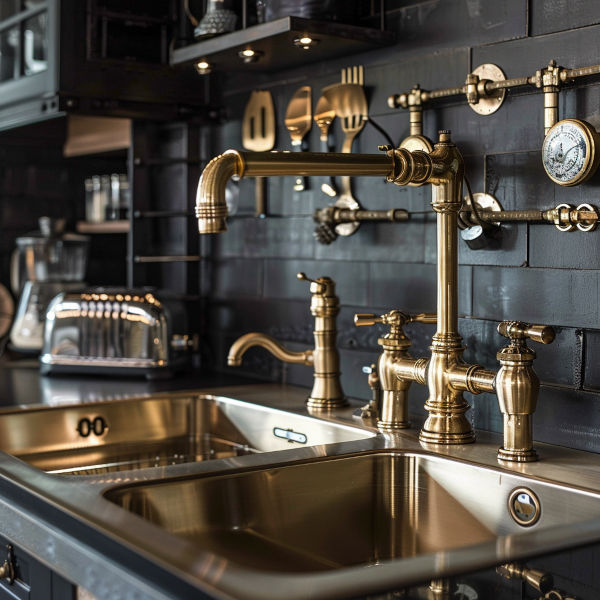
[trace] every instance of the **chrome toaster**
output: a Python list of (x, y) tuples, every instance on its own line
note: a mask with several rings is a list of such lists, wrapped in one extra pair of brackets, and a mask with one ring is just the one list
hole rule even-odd
[(193, 344), (192, 339), (185, 331), (185, 313), (181, 302), (162, 298), (154, 293), (145, 291), (138, 292), (95, 289), (79, 293), (64, 292), (56, 296), (50, 303), (47, 310), (40, 364), (41, 374), (66, 373), (104, 373), (118, 375), (143, 375), (149, 378), (170, 376), (175, 370), (185, 367), (188, 362)]

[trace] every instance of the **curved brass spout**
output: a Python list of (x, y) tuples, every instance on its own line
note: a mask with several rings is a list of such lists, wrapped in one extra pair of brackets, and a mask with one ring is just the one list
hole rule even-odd
[(241, 366), (243, 356), (248, 349), (255, 346), (259, 346), (266, 349), (278, 359), (284, 362), (308, 365), (313, 365), (313, 350), (311, 349), (301, 352), (294, 352), (288, 350), (276, 340), (272, 337), (262, 333), (252, 332), (239, 337), (230, 348), (227, 361), (229, 366)]
[(370, 176), (393, 177), (394, 163), (393, 158), (385, 154), (375, 155), (327, 153), (252, 152), (240, 152), (236, 150), (230, 150), (212, 159), (205, 168), (199, 181), (196, 199), (196, 212), (199, 234), (226, 232), (227, 207), (225, 201), (225, 187), (230, 177), (262, 177), (288, 175), (309, 176)]

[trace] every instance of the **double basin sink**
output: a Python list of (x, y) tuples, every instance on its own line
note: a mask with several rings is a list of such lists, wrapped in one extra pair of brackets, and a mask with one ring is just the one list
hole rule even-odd
[(450, 449), (443, 454), (422, 448), (413, 434), (384, 436), (352, 419), (352, 410), (319, 418), (293, 411), (276, 407), (277, 387), (258, 385), (247, 401), (216, 394), (174, 394), (84, 405), (26, 409), (0, 413), (0, 449), (54, 478), (95, 490), (102, 512), (115, 516), (128, 543), (146, 548), (154, 538), (179, 551), (155, 548), (162, 564), (173, 561), (173, 569), (186, 570), (177, 561), (177, 555), (196, 556), (194, 573), (187, 573), (203, 590), (206, 585), (217, 595), (238, 598), (280, 598), (283, 585), (288, 598), (353, 597), (388, 590), (532, 555), (536, 549), (557, 550), (568, 545), (569, 532), (582, 529), (580, 523), (596, 523), (589, 531), (600, 530), (600, 491), (591, 483), (598, 474), (591, 455), (573, 481), (564, 481), (574, 465), (553, 459), (550, 446), (547, 463), (509, 468), (495, 463), (495, 442)]

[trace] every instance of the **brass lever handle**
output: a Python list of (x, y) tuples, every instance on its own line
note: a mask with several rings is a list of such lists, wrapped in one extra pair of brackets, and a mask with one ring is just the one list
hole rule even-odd
[(555, 336), (555, 331), (551, 326), (543, 325), (533, 325), (517, 321), (503, 321), (497, 326), (498, 333), (512, 340), (523, 340), (527, 338), (539, 343), (548, 344), (554, 340)]
[(300, 271), (297, 275), (297, 279), (311, 283), (311, 293), (319, 294), (323, 294), (326, 290), (326, 285), (320, 281), (312, 279), (306, 276), (306, 274)]
[(354, 322), (355, 326), (372, 326), (378, 323), (384, 323), (382, 316), (379, 317), (372, 313), (358, 313), (354, 315)]
[(428, 324), (437, 324), (437, 313), (421, 313), (410, 317), (410, 322), (418, 322)]

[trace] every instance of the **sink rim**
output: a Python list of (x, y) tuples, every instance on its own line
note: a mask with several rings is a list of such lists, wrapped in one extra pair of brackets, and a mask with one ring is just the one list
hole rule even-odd
[[(0, 479), (6, 486), (0, 486), (0, 505), (5, 514), (12, 509), (7, 493), (13, 488), (53, 509), (28, 522), (28, 529), (12, 528), (11, 533), (14, 542), (34, 551), (38, 546), (28, 544), (28, 540), (44, 538), (56, 542), (56, 560), (70, 565), (71, 571), (62, 573), (84, 587), (88, 582), (87, 564), (80, 563), (78, 546), (67, 541), (69, 537), (91, 549), (79, 535), (82, 527), (120, 547), (134, 561), (125, 566), (115, 565), (113, 555), (105, 554), (111, 568), (130, 580), (132, 572), (139, 581), (148, 582), (147, 568), (135, 570), (140, 557), (160, 571), (167, 582), (184, 582), (190, 589), (204, 591), (215, 597), (249, 598), (243, 593), (255, 583), (261, 585), (261, 598), (279, 600), (281, 594), (269, 593), (284, 586), (291, 591), (287, 598), (305, 599), (309, 590), (314, 591), (314, 598), (339, 598), (370, 594), (421, 583), (428, 579), (470, 572), (504, 562), (528, 558), (600, 541), (600, 519), (542, 529), (528, 530), (514, 536), (510, 546), (496, 547), (496, 540), (472, 548), (452, 550), (441, 557), (436, 554), (391, 562), (370, 569), (350, 568), (312, 575), (266, 577), (264, 573), (223, 566), (223, 560), (213, 555), (190, 554), (190, 545), (159, 528), (113, 504), (102, 496), (102, 491), (116, 482), (85, 481), (80, 477), (59, 477), (47, 474), (7, 454), (0, 452)], [(600, 491), (600, 455), (536, 442), (541, 462), (522, 465), (498, 465), (496, 454), (502, 435), (477, 431), (478, 443), (463, 447), (425, 448), (419, 443), (415, 429), (396, 434), (381, 434), (369, 439), (317, 447), (290, 449), (276, 454), (266, 453), (244, 457), (244, 468), (259, 467), (270, 460), (273, 465), (288, 464), (315, 456), (339, 456), (363, 449), (401, 449), (464, 460), (535, 480), (561, 484), (595, 493)], [(146, 480), (166, 475), (177, 477), (218, 470), (220, 460), (201, 463), (149, 469), (143, 475)], [(280, 385), (260, 384), (255, 386), (241, 386), (248, 392), (237, 400), (255, 402), (258, 394), (266, 398), (281, 394)], [(297, 404), (294, 410), (290, 404), (280, 405), (285, 412), (303, 412), (306, 389), (286, 387)], [(197, 389), (190, 393), (219, 393), (232, 387)], [(351, 418), (351, 409), (341, 417), (347, 425)], [(162, 392), (142, 398), (172, 395)], [(330, 417), (337, 421), (339, 412)], [(171, 543), (165, 545), (165, 535)], [(10, 519), (6, 527), (13, 527)]]
[[(524, 528), (517, 533), (496, 535), (493, 539), (468, 546), (403, 558), (388, 559), (367, 568), (363, 565), (344, 566), (334, 570), (296, 573), (260, 570), (229, 562), (226, 557), (200, 550), (194, 543), (183, 540), (134, 513), (129, 513), (135, 517), (136, 527), (140, 527), (142, 523), (163, 540), (177, 540), (183, 552), (195, 555), (197, 570), (204, 574), (197, 583), (214, 583), (217, 579), (221, 590), (240, 599), (262, 598), (269, 600), (280, 598), (280, 593), (273, 591), (285, 585), (287, 599), (320, 598), (341, 598), (387, 591), (400, 587), (408, 587), (436, 577), (446, 577), (489, 567), (502, 563), (547, 554), (570, 547), (600, 540), (600, 516), (568, 524), (561, 524), (538, 528)], [(459, 461), (475, 467), (513, 475), (546, 486), (555, 486), (600, 499), (600, 490), (592, 491), (511, 471), (498, 466), (489, 466), (449, 457), (425, 450), (389, 448), (384, 446), (376, 449), (318, 457), (308, 460), (294, 460), (284, 466), (377, 454), (389, 454), (409, 456), (424, 456), (434, 460)], [(115, 485), (103, 491), (103, 498), (107, 503), (106, 492), (146, 485), (157, 485), (193, 478), (227, 477), (270, 468), (245, 466), (237, 470), (206, 473), (135, 483)], [(261, 590), (258, 595), (246, 595), (248, 589)], [(285, 465), (274, 463), (271, 468), (279, 468)], [(116, 505), (119, 510), (127, 510)]]

